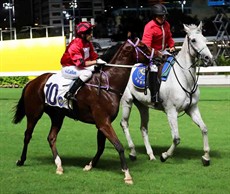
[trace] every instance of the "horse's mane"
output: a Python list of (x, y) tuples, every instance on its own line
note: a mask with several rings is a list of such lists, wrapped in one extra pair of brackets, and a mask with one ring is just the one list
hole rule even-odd
[(102, 56), (101, 55), (101, 59), (107, 62), (109, 62), (118, 50), (123, 43), (119, 42), (118, 43), (112, 46), (104, 52)]
[(186, 26), (191, 30), (197, 29), (197, 26), (195, 24), (191, 24)]

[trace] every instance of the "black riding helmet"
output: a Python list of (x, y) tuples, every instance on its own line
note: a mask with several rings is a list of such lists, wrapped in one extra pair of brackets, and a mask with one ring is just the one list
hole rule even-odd
[(152, 11), (154, 16), (160, 15), (164, 15), (168, 14), (167, 9), (164, 5), (160, 4), (155, 4), (154, 6), (153, 4)]

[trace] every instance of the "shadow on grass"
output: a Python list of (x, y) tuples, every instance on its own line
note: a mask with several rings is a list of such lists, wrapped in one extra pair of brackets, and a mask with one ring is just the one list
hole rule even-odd
[[(110, 158), (106, 158), (102, 156), (97, 165), (92, 169), (97, 169), (101, 171), (109, 171), (120, 174), (121, 167), (119, 158), (117, 157)], [(65, 172), (66, 167), (75, 167), (79, 168), (83, 170), (84, 166), (89, 164), (89, 163), (92, 159), (92, 157), (78, 156), (65, 156), (65, 155), (61, 157), (62, 163), (64, 170)], [(39, 162), (39, 165), (46, 165), (55, 166), (53, 159), (52, 161), (52, 156), (50, 157), (46, 156), (43, 156), (39, 157), (34, 157), (32, 158)], [(130, 165), (129, 165), (130, 167), (132, 166)]]
[[(182, 147), (178, 146), (175, 150), (174, 153), (173, 158), (191, 159), (192, 158), (201, 158), (201, 157), (204, 153), (204, 151), (200, 149), (195, 149), (186, 147)], [(155, 146), (153, 149), (154, 155), (160, 157), (162, 153), (167, 151), (169, 148), (170, 147), (162, 146)], [(213, 158), (221, 158), (221, 154), (220, 152), (215, 150), (211, 150), (210, 153), (210, 157)], [(142, 154), (146, 154), (146, 150), (144, 146), (137, 146), (135, 147), (138, 155), (140, 153)]]
[[(203, 150), (199, 150), (191, 148), (185, 147), (177, 147), (177, 149), (176, 149), (173, 157), (176, 162), (176, 163), (180, 163), (180, 161), (189, 160), (194, 159), (194, 160), (198, 159), (202, 159), (201, 158), (203, 154)], [(104, 155), (101, 157), (96, 167), (98, 169), (108, 171), (114, 171), (114, 172), (120, 169), (120, 160), (117, 153), (117, 156), (113, 155), (108, 156)], [(77, 156), (77, 153), (76, 156), (70, 156), (62, 155), (61, 158), (64, 169), (66, 167), (77, 167), (82, 168), (92, 160), (93, 156), (92, 154), (92, 157), (84, 156)], [(143, 155), (147, 155), (146, 151), (144, 146), (138, 146), (136, 147), (137, 155), (137, 162), (131, 162), (128, 158), (129, 151), (126, 148), (125, 153), (126, 159), (130, 168), (133, 166), (141, 165), (144, 160), (148, 161), (148, 157), (143, 158)], [(53, 164), (54, 166), (54, 162), (51, 155), (49, 156), (40, 156), (34, 157), (32, 158), (36, 160), (42, 165)], [(154, 147), (153, 151), (158, 160), (161, 155), (161, 153), (167, 151), (168, 147), (155, 146), (157, 147)], [(221, 158), (221, 151), (211, 150), (211, 161), (212, 159), (213, 158)]]

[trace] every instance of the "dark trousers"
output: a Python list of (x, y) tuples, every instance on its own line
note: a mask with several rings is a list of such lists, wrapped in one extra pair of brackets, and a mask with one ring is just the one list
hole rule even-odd
[(159, 92), (160, 84), (158, 80), (158, 72), (149, 72), (149, 76), (148, 80), (149, 84), (149, 88), (151, 93), (151, 101), (154, 102), (158, 102), (160, 101), (159, 96)]

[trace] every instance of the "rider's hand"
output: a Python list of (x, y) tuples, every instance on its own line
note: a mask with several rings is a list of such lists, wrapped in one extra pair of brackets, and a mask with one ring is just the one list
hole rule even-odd
[(107, 64), (107, 62), (102, 60), (103, 59), (98, 58), (97, 60), (96, 58), (96, 65), (100, 65), (98, 66), (103, 65)]
[(157, 50), (154, 51), (154, 56), (157, 57), (162, 58), (162, 56), (163, 56), (161, 52)]
[(175, 47), (171, 47), (170, 49), (169, 47), (169, 52), (172, 53), (176, 51)]

